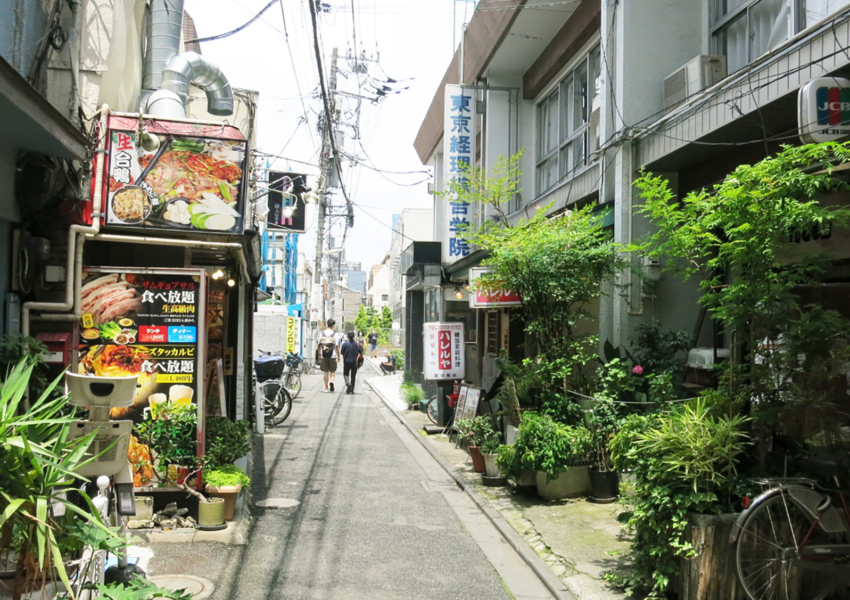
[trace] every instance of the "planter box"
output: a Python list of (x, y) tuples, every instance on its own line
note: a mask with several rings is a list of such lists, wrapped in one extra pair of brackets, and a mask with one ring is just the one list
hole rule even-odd
[(242, 489), (242, 484), (238, 484), (234, 486), (221, 486), (217, 487), (207, 486), (207, 490), (212, 498), (222, 498), (224, 501), (224, 509), (223, 516), (225, 521), (232, 521), (234, 517), (236, 503), (239, 495)]
[(150, 496), (135, 496), (135, 509), (136, 513), (134, 519), (145, 521), (149, 521), (152, 519), (154, 512), (154, 499)]
[(548, 483), (546, 473), (541, 471), (536, 471), (536, 479), (537, 493), (543, 498), (549, 500), (560, 499), (579, 496), (583, 496), (589, 494), (591, 489), (588, 466), (572, 467)]
[(536, 475), (534, 471), (527, 469), (521, 469), (519, 476), (515, 478), (516, 485), (520, 488), (536, 488)]
[(684, 541), (692, 544), (696, 554), (693, 558), (680, 559), (680, 575), (673, 583), (680, 600), (745, 600), (746, 596), (739, 584), (733, 547), (729, 544), (729, 537), (738, 514), (707, 515), (691, 514), (685, 534)]

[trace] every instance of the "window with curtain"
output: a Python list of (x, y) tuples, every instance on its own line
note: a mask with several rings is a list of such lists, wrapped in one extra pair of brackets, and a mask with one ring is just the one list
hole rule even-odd
[(712, 34), (715, 53), (726, 56), (728, 73), (733, 73), (776, 47), (797, 33), (849, 5), (850, 0), (713, 0)]
[(589, 126), (592, 100), (595, 94), (597, 79), (600, 73), (600, 48), (596, 46), (579, 60), (573, 68), (558, 84), (553, 91), (538, 104), (536, 129), (537, 141), (536, 174), (537, 195), (542, 194), (564, 181), (576, 175), (589, 164), (589, 155), (597, 148), (596, 131)]

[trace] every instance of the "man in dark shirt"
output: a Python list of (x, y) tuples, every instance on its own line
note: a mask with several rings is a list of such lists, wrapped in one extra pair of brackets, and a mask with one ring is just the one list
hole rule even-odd
[(383, 375), (394, 373), (395, 369), (396, 361), (395, 356), (391, 355), (388, 351), (384, 351), (384, 357), (385, 357), (383, 362), (379, 364), (381, 370)]
[(344, 378), (347, 385), (346, 394), (353, 394), (354, 390), (357, 371), (358, 360), (362, 353), (362, 348), (355, 340), (355, 336), (353, 331), (347, 333), (347, 340), (342, 345), (340, 349), (340, 354), (342, 355), (344, 370)]

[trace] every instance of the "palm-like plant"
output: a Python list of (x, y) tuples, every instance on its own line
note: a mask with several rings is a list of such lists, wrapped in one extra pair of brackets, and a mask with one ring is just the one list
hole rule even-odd
[(53, 391), (61, 379), (55, 380), (27, 410), (23, 410), (22, 402), (31, 378), (34, 365), (32, 361), (24, 360), (11, 369), (0, 384), (0, 552), (8, 552), (13, 544), (18, 554), (13, 599), (18, 600), (25, 591), (40, 581), (42, 585), (55, 575), (59, 577), (70, 595), (74, 595), (64, 563), (68, 558), (63, 540), (73, 522), (91, 522), (111, 536), (116, 535), (105, 526), (87, 494), (74, 488), (81, 478), (75, 474), (78, 469), (95, 459), (87, 452), (96, 433), (72, 439), (69, 434), (74, 418), (61, 414), (67, 400), (66, 396), (53, 397)]

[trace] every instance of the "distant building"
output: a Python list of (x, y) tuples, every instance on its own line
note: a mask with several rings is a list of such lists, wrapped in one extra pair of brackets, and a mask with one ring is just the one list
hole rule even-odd
[(399, 328), (393, 333), (397, 338), (393, 341), (398, 345), (404, 346), (406, 297), (406, 277), (402, 274), (399, 263), (402, 252), (415, 241), (433, 241), (433, 208), (404, 208), (400, 215), (394, 215), (392, 240), (388, 264), (390, 268), (389, 275), (389, 305), (393, 314), (393, 321), (399, 324)]
[(390, 300), (390, 269), (386, 262), (388, 255), (381, 264), (373, 266), (370, 278), (370, 283), (367, 294), (368, 301), (368, 305), (380, 310), (384, 306), (389, 306)]

